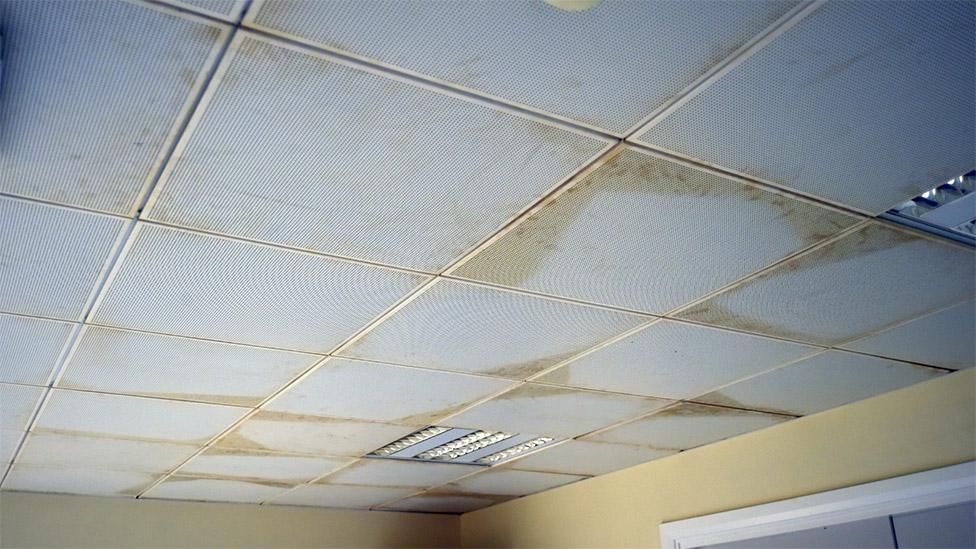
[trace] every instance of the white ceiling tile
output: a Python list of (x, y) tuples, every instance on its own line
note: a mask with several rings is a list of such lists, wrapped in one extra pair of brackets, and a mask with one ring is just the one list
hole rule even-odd
[(233, 22), (240, 14), (241, 10), (247, 2), (244, 0), (163, 0), (164, 2), (220, 18), (224, 20)]
[(192, 336), (318, 352), (328, 352), (422, 282), (422, 276), (258, 245), (143, 224), (133, 245), (95, 315), (96, 323)]
[(261, 411), (248, 419), (232, 432), (218, 441), (216, 446), (221, 448), (261, 450), (332, 456), (361, 456), (415, 431), (417, 426), (410, 426), (339, 419), (281, 412)]
[(210, 448), (180, 468), (180, 473), (193, 476), (236, 477), (242, 479), (258, 479), (279, 481), (296, 484), (310, 481), (350, 462), (352, 458), (332, 458), (276, 454), (264, 452)]
[(320, 356), (183, 338), (94, 327), (88, 327), (58, 385), (63, 387), (245, 406), (254, 406), (321, 359)]
[(0, 383), (0, 428), (7, 430), (13, 430), (22, 431), (26, 429), (31, 418), (44, 391), (43, 387), (4, 384)]
[(61, 322), (0, 314), (0, 346), (4, 347), (0, 359), (0, 382), (9, 382), (39, 385), (46, 385), (73, 328), (72, 324)]
[(775, 269), (680, 313), (680, 317), (712, 324), (823, 344), (837, 344), (859, 337), (976, 295), (976, 256), (971, 252), (876, 223), (872, 223), (835, 242), (782, 264)]
[(971, 87), (976, 78), (976, 64), (972, 63), (976, 42), (972, 24), (976, 8), (972, 2), (934, 1), (922, 2), (828, 2), (732, 70), (651, 129), (639, 135), (638, 140), (872, 212), (879, 213), (942, 182), (972, 169), (976, 138), (973, 127), (976, 110)]
[(816, 348), (787, 342), (663, 320), (652, 325), (620, 341), (561, 367), (542, 377), (537, 381), (578, 387), (676, 399), (689, 398), (814, 352)]
[(178, 466), (198, 450), (198, 446), (112, 438), (50, 434), (42, 431), (31, 433), (18, 459), (18, 463), (40, 468), (52, 468), (95, 469), (107, 471), (124, 471), (166, 473)]
[(382, 506), (384, 510), (459, 514), (469, 512), (511, 499), (509, 496), (490, 494), (469, 494), (461, 492), (456, 493), (446, 492), (428, 492), (423, 494), (398, 501)]
[(140, 192), (154, 171), (157, 159), (210, 53), (225, 32), (213, 24), (198, 22), (127, 2), (46, 1), (42, 2), (12, 2), (4, 4), (4, 96), (0, 106), (0, 127), (4, 127), (3, 154), (0, 158), (0, 191), (122, 214), (132, 211)]
[(327, 363), (271, 402), (265, 409), (326, 416), (388, 421), (402, 424), (429, 425), (463, 407), (508, 387), (512, 382), (497, 379), (384, 365), (376, 363), (331, 358)]
[(499, 97), (620, 133), (627, 130), (787, 11), (794, 2), (724, 2), (718, 1), (600, 2), (587, 10), (564, 10), (543, 2), (469, 2), (447, 8), (440, 2), (413, 2), (408, 9), (392, 9), (388, 1), (349, 1), (278, 0), (263, 2), (254, 22), (333, 49), (338, 49)]
[(299, 488), (269, 502), (273, 504), (345, 508), (367, 509), (377, 505), (404, 497), (416, 492), (417, 488), (407, 488), (345, 485), (311, 484)]
[(34, 467), (18, 464), (12, 468), (3, 484), (3, 490), (11, 490), (108, 496), (136, 496), (158, 479), (160, 475), (133, 471), (112, 471), (78, 468), (54, 468)]
[(16, 430), (0, 429), (0, 470), (3, 464), (10, 463), (19, 444), (25, 432)]
[(574, 437), (651, 411), (666, 405), (669, 401), (651, 398), (609, 394), (533, 384), (526, 384), (443, 421), (448, 425), (556, 437)]
[(462, 492), (471, 492), (477, 494), (493, 494), (517, 496), (526, 495), (574, 482), (587, 477), (581, 476), (542, 472), (534, 472), (493, 468), (450, 484), (445, 488)]
[(247, 503), (258, 503), (276, 496), (291, 488), (290, 484), (272, 481), (205, 479), (182, 476), (172, 476), (146, 493), (143, 498), (176, 499), (180, 500), (236, 502)]
[(151, 219), (301, 248), (430, 271), (441, 269), (611, 144), (607, 141), (572, 132), (303, 53), (247, 38), (234, 53), (227, 71), (148, 214)]
[(80, 435), (125, 438), (195, 444), (203, 444), (228, 427), (245, 414), (248, 410), (244, 408), (199, 403), (71, 391), (54, 389), (51, 396), (36, 425), (36, 429), (72, 433)]
[(86, 213), (24, 201), (0, 197), (0, 255), (5, 259), (0, 264), (0, 311), (45, 316), (71, 320), (79, 320), (87, 300), (94, 289), (98, 276), (125, 222), (118, 218)]
[(646, 321), (643, 317), (450, 281), (443, 279), (344, 351), (345, 356), (440, 369), (496, 375), (512, 379), (523, 379)]
[(441, 463), (433, 463), (386, 459), (364, 459), (331, 475), (322, 481), (332, 484), (344, 484), (378, 486), (393, 486), (422, 488), (445, 483), (480, 470), (482, 466)]
[(451, 274), (467, 278), (656, 313), (665, 313), (855, 224), (856, 218), (628, 148), (570, 187)]
[(976, 366), (976, 344), (972, 338), (976, 332), (976, 303), (968, 301), (934, 314), (906, 323), (880, 333), (842, 346), (851, 350), (954, 369), (962, 369)]
[(520, 470), (550, 472), (594, 476), (629, 467), (674, 454), (675, 450), (665, 450), (643, 446), (574, 440), (566, 442), (510, 462), (510, 468)]
[(946, 371), (885, 359), (839, 351), (831, 351), (738, 383), (696, 399), (710, 403), (799, 415), (807, 415), (846, 404), (941, 376)]

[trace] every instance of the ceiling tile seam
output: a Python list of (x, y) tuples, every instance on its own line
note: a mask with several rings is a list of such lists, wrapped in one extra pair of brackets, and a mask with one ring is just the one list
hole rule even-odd
[(227, 24), (234, 24), (239, 21), (242, 12), (247, 3), (246, 0), (235, 0), (235, 4), (230, 14), (226, 14), (208, 10), (202, 7), (190, 4), (182, 4), (177, 0), (142, 0), (143, 2), (160, 5), (167, 8), (186, 14), (204, 18), (216, 22)]
[[(425, 372), (447, 374), (485, 380), (520, 381), (492, 374), (478, 372), (449, 370), (427, 366), (415, 365), (352, 356), (336, 355), (329, 355), (331, 359), (370, 364), (376, 364), (401, 369)], [(328, 367), (325, 363), (322, 367)]]
[(71, 320), (45, 316), (11, 311), (0, 311), (0, 316), (4, 316), (35, 320), (52, 323), (67, 324), (73, 325), (81, 323), (77, 320)]
[(232, 341), (166, 332), (145, 330), (137, 328), (96, 322), (92, 321), (84, 324), (91, 327), (139, 334), (160, 336), (184, 339), (188, 340), (258, 349), (292, 353), (312, 356), (323, 357), (329, 356), (328, 353), (264, 345), (255, 343), (244, 343)]
[[(116, 396), (155, 400), (160, 401), (184, 403), (192, 403), (216, 405), (249, 410), (254, 408), (250, 406), (210, 400), (197, 400), (189, 398), (181, 398), (156, 395), (145, 393), (114, 391), (102, 389), (94, 389), (68, 385), (60, 385), (60, 380), (53, 385), (43, 386), (48, 388), (66, 392), (82, 393), (93, 395)], [(14, 384), (35, 387), (42, 387), (34, 385), (15, 383), (1, 382), (5, 384)]]
[(124, 215), (112, 212), (99, 210), (87, 207), (56, 202), (41, 198), (21, 195), (7, 191), (0, 191), (0, 198), (31, 204), (40, 205), (72, 212), (84, 213), (101, 217), (125, 221), (129, 220), (131, 216)]
[(226, 28), (234, 25), (236, 21), (229, 19), (224, 19), (230, 17), (222, 14), (218, 16), (212, 15), (206, 10), (189, 4), (180, 4), (174, 3), (169, 0), (121, 0), (127, 3), (140, 6), (158, 12), (193, 21)]
[(35, 425), (37, 419), (47, 405), (51, 389), (47, 386), (38, 398), (33, 408), (32, 414), (23, 430), (22, 434), (13, 454), (11, 457), (0, 481), (0, 489), (2, 489), (5, 481), (9, 474), (13, 469), (16, 463), (19, 458), (27, 439)]
[[(862, 336), (835, 344), (830, 347), (833, 349), (837, 349), (848, 350), (842, 349), (842, 345), (846, 345), (893, 330), (918, 320), (921, 320), (933, 316), (963, 304), (972, 303), (976, 306), (976, 296), (970, 296), (960, 300), (941, 307), (936, 308), (912, 318), (890, 324), (877, 330)], [(861, 354), (871, 354), (869, 353), (858, 353)]]
[(364, 457), (360, 456), (341, 466), (301, 484), (295, 486), (290, 489), (263, 500), (257, 504), (260, 505), (264, 505), (295, 491), (303, 487), (319, 484), (322, 484), (322, 481), (330, 476), (348, 468), (354, 465), (364, 461)]
[(699, 77), (664, 103), (656, 108), (649, 115), (625, 132), (625, 140), (630, 140), (651, 128), (700, 94), (717, 81), (757, 53), (780, 36), (795, 26), (824, 4), (827, 0), (805, 0), (794, 7), (726, 57), (708, 69)]

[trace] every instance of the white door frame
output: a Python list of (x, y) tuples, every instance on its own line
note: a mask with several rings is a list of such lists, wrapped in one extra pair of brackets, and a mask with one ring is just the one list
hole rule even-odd
[(976, 500), (976, 460), (951, 466), (781, 501), (662, 524), (660, 528), (661, 546), (666, 549), (688, 549), (701, 546), (756, 538), (865, 519), (920, 510)]

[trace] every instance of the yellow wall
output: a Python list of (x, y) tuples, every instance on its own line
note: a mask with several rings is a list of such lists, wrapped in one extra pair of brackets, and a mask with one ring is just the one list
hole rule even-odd
[(969, 370), (846, 406), (607, 475), (471, 513), (461, 516), (461, 535), (464, 546), (658, 547), (660, 523), (809, 494), (972, 460), (976, 455), (976, 372)]
[(351, 511), (295, 507), (179, 502), (4, 492), (0, 494), (0, 546), (5, 547), (363, 547), (390, 546), (434, 546), (449, 547), (458, 545), (458, 520), (456, 516), (407, 513)]

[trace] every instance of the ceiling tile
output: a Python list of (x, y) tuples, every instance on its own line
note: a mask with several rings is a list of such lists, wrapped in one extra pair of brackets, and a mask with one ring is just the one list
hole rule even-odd
[(10, 463), (25, 432), (16, 430), (0, 429), (0, 468), (2, 468), (2, 464)]
[(443, 279), (341, 353), (346, 356), (441, 369), (495, 375), (513, 379), (523, 379), (646, 321), (640, 316), (536, 297), (446, 280)]
[(61, 322), (0, 314), (0, 342), (3, 342), (3, 352), (0, 356), (0, 382), (9, 382), (39, 385), (46, 385), (73, 328), (72, 324)]
[(674, 454), (674, 450), (663, 450), (649, 447), (624, 444), (616, 444), (578, 440), (571, 440), (566, 442), (510, 462), (510, 468), (519, 470), (551, 472), (593, 476), (607, 473), (629, 467)]
[(142, 225), (133, 245), (95, 315), (96, 323), (182, 335), (319, 352), (328, 352), (422, 282), (424, 277), (396, 271), (150, 225)]
[(18, 458), (18, 463), (33, 467), (58, 469), (63, 468), (165, 473), (178, 466), (198, 450), (198, 446), (112, 438), (50, 434), (42, 432), (32, 432)]
[(658, 124), (638, 136), (638, 140), (878, 214), (972, 168), (976, 137), (973, 129), (976, 107), (971, 94), (976, 72), (971, 56), (976, 46), (972, 25), (975, 10), (973, 2), (934, 1), (924, 2), (828, 2), (726, 74)]
[(855, 224), (856, 218), (628, 148), (570, 187), (451, 274), (457, 276), (568, 297), (656, 313), (665, 313)]
[(233, 22), (240, 14), (242, 9), (247, 2), (246, 0), (162, 0), (165, 2), (180, 7), (186, 8), (220, 18), (224, 20)]
[(689, 398), (707, 392), (712, 389), (771, 368), (815, 351), (814, 347), (698, 326), (662, 320), (628, 337), (559, 368), (542, 377), (538, 381), (563, 385), (675, 399)]
[(669, 401), (651, 398), (609, 394), (533, 384), (526, 384), (443, 421), (447, 425), (478, 428), (553, 437), (574, 437), (653, 410), (666, 405)]
[(160, 186), (159, 198), (148, 211), (151, 219), (301, 248), (429, 271), (438, 271), (609, 146), (610, 142), (586, 136), (300, 52), (248, 38), (241, 43), (166, 182)]
[(428, 492), (423, 494), (398, 501), (382, 506), (384, 510), (459, 514), (469, 512), (511, 499), (509, 496), (490, 494), (471, 494), (460, 492), (456, 493), (446, 492)]
[(493, 494), (517, 496), (526, 495), (585, 479), (587, 477), (581, 476), (541, 472), (533, 472), (493, 468), (481, 473), (450, 484), (445, 488), (465, 492), (472, 492), (476, 494)]
[(375, 420), (426, 426), (476, 401), (506, 388), (512, 382), (497, 379), (384, 365), (376, 363), (338, 359), (331, 359), (321, 367), (271, 402), (265, 409), (328, 416)]
[(45, 389), (40, 387), (0, 384), (0, 429), (20, 431), (26, 430), (28, 424)]
[(236, 449), (273, 451), (332, 456), (361, 456), (415, 431), (417, 426), (409, 426), (348, 420), (280, 412), (260, 411), (216, 443), (217, 447)]
[(128, 471), (113, 471), (79, 468), (52, 468), (34, 467), (18, 464), (12, 468), (3, 484), (3, 490), (13, 490), (108, 496), (136, 496), (158, 479), (160, 475), (147, 473)]
[(365, 509), (404, 497), (416, 492), (416, 488), (406, 488), (366, 486), (310, 484), (296, 489), (268, 503), (273, 504)]
[(721, 408), (690, 403), (680, 403), (674, 406), (649, 416), (597, 434), (587, 437), (588, 440), (649, 446), (654, 448), (687, 449), (775, 425), (792, 418), (784, 416), (766, 414), (759, 412)]
[(0, 104), (0, 127), (4, 127), (3, 154), (0, 158), (0, 191), (125, 215), (135, 208), (137, 198), (154, 171), (157, 159), (210, 53), (225, 32), (214, 24), (193, 21), (132, 3), (106, 2), (47, 1), (43, 2), (12, 2), (4, 4), (4, 99)]
[(292, 487), (290, 484), (273, 481), (205, 479), (182, 476), (172, 476), (146, 493), (143, 497), (148, 498), (173, 499), (197, 501), (219, 501), (228, 502), (259, 503), (282, 493)]
[(292, 484), (297, 484), (310, 481), (350, 462), (350, 458), (332, 458), (276, 454), (264, 452), (210, 448), (180, 468), (180, 474), (202, 477), (234, 477), (251, 480), (256, 479), (281, 481)]
[(944, 371), (891, 360), (839, 351), (830, 351), (779, 369), (751, 378), (696, 399), (710, 403), (799, 415), (805, 415), (836, 407), (934, 378), (943, 375)]
[(247, 409), (242, 408), (198, 403), (71, 391), (54, 389), (47, 405), (37, 421), (36, 429), (71, 433), (88, 436), (98, 436), (196, 444), (204, 444), (246, 413)]
[(0, 255), (5, 259), (0, 265), (0, 311), (52, 317), (70, 320), (79, 320), (102, 268), (125, 222), (121, 219), (18, 200), (0, 197)]
[(976, 346), (973, 341), (973, 334), (976, 334), (976, 303), (968, 301), (934, 314), (917, 319), (855, 342), (843, 345), (846, 349), (949, 368), (960, 369), (976, 366)]
[(58, 385), (64, 387), (245, 406), (254, 406), (321, 359), (320, 356), (183, 338), (94, 327), (87, 327), (76, 350)]
[(345, 51), (582, 122), (623, 133), (787, 11), (794, 2), (602, 2), (587, 10), (560, 9), (542, 2), (467, 2), (462, 9), (447, 9), (439, 2), (414, 2), (408, 10), (392, 10), (387, 2), (277, 0), (264, 2), (253, 21), (258, 25), (280, 31), (326, 47)]
[(679, 317), (717, 325), (823, 344), (836, 344), (851, 340), (976, 295), (976, 257), (972, 252), (876, 223), (872, 223), (837, 241), (784, 263), (775, 269), (680, 313)]
[(481, 466), (441, 463), (416, 462), (390, 459), (364, 459), (331, 475), (323, 480), (331, 484), (344, 484), (378, 486), (393, 486), (422, 488), (445, 483), (480, 470)]

